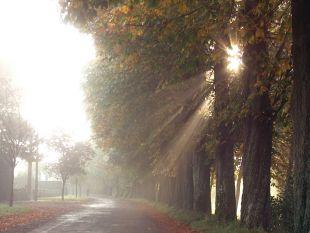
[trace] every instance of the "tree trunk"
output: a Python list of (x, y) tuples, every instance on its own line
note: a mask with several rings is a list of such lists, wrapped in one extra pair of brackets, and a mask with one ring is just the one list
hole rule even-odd
[[(215, 93), (215, 115), (219, 120), (217, 130), (217, 143), (215, 151), (216, 184), (216, 211), (215, 213), (218, 221), (224, 222), (231, 221), (236, 219), (236, 205), (235, 196), (234, 173), (234, 156), (233, 151), (234, 143), (231, 134), (231, 122), (227, 119), (223, 119), (223, 116), (227, 115), (229, 102), (229, 93), (227, 80), (228, 78), (227, 69), (224, 61), (222, 60), (215, 65), (214, 71)], [(221, 49), (216, 48), (217, 51)]]
[(294, 175), (295, 173), (294, 188), (294, 201), (295, 205), (294, 214), (294, 233), (306, 233), (310, 232), (310, 13), (310, 2), (307, 0), (292, 0), (292, 12), (293, 44), (294, 83), (293, 96), (293, 127), (294, 131), (293, 136)]
[(35, 172), (36, 170), (35, 177), (35, 187), (34, 196), (34, 200), (37, 201), (38, 199), (38, 188), (39, 172), (39, 165), (38, 167), (39, 162), (37, 159), (35, 162)]
[(281, 213), (282, 215), (283, 227), (286, 231), (287, 232), (294, 232), (294, 225), (292, 221), (294, 218), (294, 189), (293, 184), (294, 186), (293, 173), (293, 159), (292, 148), (293, 146), (291, 142), (291, 153), (289, 153), (288, 169), (287, 171), (284, 190), (282, 190), (283, 202)]
[[(270, 208), (270, 172), (271, 160), (272, 138), (272, 121), (270, 116), (266, 115), (258, 117), (253, 115), (248, 117), (246, 125), (245, 144), (245, 153), (243, 159), (243, 193), (242, 197), (241, 220), (243, 224), (250, 228), (255, 228), (262, 227), (268, 230), (271, 211)], [(256, 106), (267, 104), (270, 103), (265, 102), (268, 97), (264, 100), (257, 101)], [(264, 113), (264, 110), (260, 111)]]
[(241, 188), (242, 174), (242, 166), (241, 166), (239, 171), (238, 173), (236, 185), (236, 207), (238, 210), (238, 206), (240, 197)]
[(32, 162), (30, 159), (28, 162), (28, 173), (27, 186), (27, 190), (28, 200), (31, 200), (32, 198)]
[(208, 219), (211, 215), (211, 195), (210, 174), (210, 164), (207, 163), (207, 157), (203, 150), (198, 152), (194, 155), (193, 162), (194, 196), (194, 210), (205, 214)]
[(11, 184), (10, 191), (9, 206), (11, 207), (13, 206), (14, 198), (14, 173), (15, 167), (14, 165), (11, 169)]
[(216, 210), (215, 214), (216, 214), (218, 220), (224, 222), (232, 221), (236, 219), (236, 202), (235, 195), (234, 172), (233, 147), (233, 142), (227, 140), (227, 141), (217, 147), (215, 162), (216, 170)]
[[(116, 183), (115, 181), (116, 188), (116, 192), (115, 197), (119, 197), (120, 193), (120, 187), (119, 176), (116, 176)], [(139, 195), (141, 195), (141, 190), (139, 190)]]
[(65, 189), (66, 180), (63, 180), (62, 183), (62, 190), (61, 195), (62, 201), (64, 201)]
[(10, 179), (11, 173), (11, 168), (4, 157), (0, 155), (0, 195), (0, 202), (4, 202), (4, 201), (8, 202), (9, 200), (11, 189), (11, 177)]
[[(270, 172), (272, 144), (273, 116), (269, 97), (270, 81), (268, 77), (268, 52), (265, 37), (267, 30), (264, 13), (261, 11), (258, 15), (254, 10), (259, 5), (261, 9), (268, 9), (268, 1), (256, 0), (245, 0), (245, 17), (251, 22), (261, 21), (260, 25), (252, 26), (254, 25), (247, 25), (246, 30), (254, 39), (245, 45), (243, 57), (244, 69), (243, 76), (245, 104), (246, 115), (245, 120), (245, 132), (244, 153), (242, 161), (243, 171), (243, 190), (241, 210), (241, 223), (248, 228), (264, 228), (266, 231), (270, 225), (271, 214), (270, 197)], [(257, 34), (257, 30), (261, 30), (258, 38)]]
[(75, 195), (77, 199), (78, 197), (78, 179), (76, 176), (75, 183)]

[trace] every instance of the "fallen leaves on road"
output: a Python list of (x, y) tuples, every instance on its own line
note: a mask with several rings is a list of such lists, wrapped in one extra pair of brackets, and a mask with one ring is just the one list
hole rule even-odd
[(79, 204), (63, 203), (43, 203), (37, 202), (39, 203), (29, 203), (25, 204), (30, 210), (23, 213), (12, 214), (3, 216), (0, 217), (0, 232), (4, 232), (9, 231), (16, 228), (28, 228), (27, 226), (35, 223), (37, 224), (54, 218), (57, 216), (70, 211), (79, 207)]

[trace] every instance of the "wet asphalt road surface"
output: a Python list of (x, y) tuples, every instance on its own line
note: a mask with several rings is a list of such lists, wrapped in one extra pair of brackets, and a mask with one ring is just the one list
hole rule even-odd
[(167, 233), (160, 229), (160, 226), (144, 213), (133, 205), (127, 202), (121, 200), (103, 199), (95, 199), (95, 201), (85, 205), (81, 210), (63, 215), (52, 221), (34, 230), (30, 231), (30, 233), (68, 233), (72, 232), (79, 233), (156, 233)]

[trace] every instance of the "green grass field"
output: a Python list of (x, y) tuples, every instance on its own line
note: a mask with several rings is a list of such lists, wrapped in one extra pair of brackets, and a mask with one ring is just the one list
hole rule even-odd
[[(79, 202), (83, 201), (87, 201), (89, 199), (86, 197), (77, 197), (77, 198), (73, 195), (68, 195), (64, 197), (64, 201), (79, 201)], [(54, 197), (47, 197), (39, 198), (39, 201), (62, 201), (61, 196), (58, 196)]]

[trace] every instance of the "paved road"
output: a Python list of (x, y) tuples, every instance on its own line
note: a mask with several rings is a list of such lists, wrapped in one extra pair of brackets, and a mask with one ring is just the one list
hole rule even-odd
[(29, 233), (68, 233), (72, 232), (79, 233), (152, 233), (164, 233), (154, 221), (143, 212), (127, 202), (108, 199), (96, 199), (95, 201), (89, 204), (85, 205), (83, 209), (77, 212), (72, 212), (72, 213), (63, 215), (55, 220), (32, 231)]

